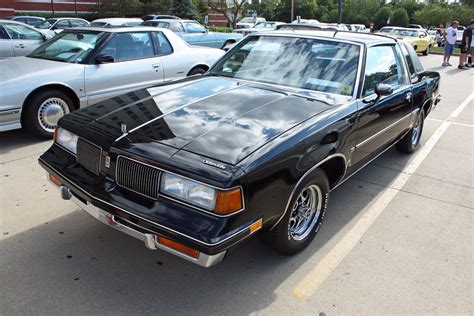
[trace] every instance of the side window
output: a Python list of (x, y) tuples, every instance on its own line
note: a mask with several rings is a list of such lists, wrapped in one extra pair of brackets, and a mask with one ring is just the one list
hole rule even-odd
[(185, 22), (184, 25), (185, 31), (188, 33), (206, 33), (206, 29), (202, 27), (199, 23), (189, 22)]
[(405, 46), (406, 45), (401, 45), (401, 49), (406, 61), (407, 61), (408, 68), (410, 76), (411, 78), (415, 73), (416, 75), (416, 71), (412, 60), (411, 57), (408, 52)]
[[(419, 73), (424, 71), (424, 69), (415, 50), (414, 49), (409, 43), (405, 42), (401, 42), (402, 44), (401, 46), (405, 49), (410, 57), (411, 63), (413, 64), (414, 72)], [(411, 68), (410, 71), (411, 73)]]
[(69, 20), (61, 20), (59, 21), (55, 24), (53, 28), (56, 29), (61, 29), (70, 28), (70, 24)]
[(393, 46), (378, 46), (374, 47), (370, 47), (367, 52), (365, 75), (365, 79), (363, 91), (363, 96), (374, 94), (376, 85), (380, 83), (388, 84), (395, 87), (404, 82), (403, 81), (402, 73), (397, 62)]
[(0, 25), (0, 40), (6, 39), (9, 40), (10, 38), (8, 34), (4, 28), (2, 28), (4, 27)]
[(25, 26), (16, 24), (4, 24), (4, 27), (12, 39), (25, 40), (42, 40), (43, 38), (41, 34), (37, 31)]
[(154, 56), (153, 43), (149, 32), (134, 32), (132, 33), (117, 33), (105, 46), (102, 51), (103, 54), (107, 54), (113, 56), (116, 62), (128, 60), (149, 58)]
[(87, 23), (83, 22), (85, 21), (77, 20), (71, 20), (70, 23), (71, 21), (71, 26), (74, 27), (83, 27), (87, 26)]
[(158, 43), (159, 53), (160, 55), (164, 55), (171, 54), (173, 51), (171, 45), (165, 35), (161, 32), (157, 32), (156, 34)]

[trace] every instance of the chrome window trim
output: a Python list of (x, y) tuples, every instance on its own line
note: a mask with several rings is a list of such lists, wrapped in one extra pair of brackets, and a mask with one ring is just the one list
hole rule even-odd
[(333, 158), (337, 157), (341, 157), (343, 158), (345, 163), (345, 167), (343, 175), (337, 180), (339, 181), (343, 179), (347, 170), (348, 164), (348, 162), (344, 154), (340, 153), (330, 155), (324, 159), (319, 162), (304, 173), (297, 182), (294, 186), (291, 193), (285, 208), (285, 210), (283, 213), (275, 223), (269, 230), (273, 230), (280, 222), (286, 214), (288, 211), (290, 204), (291, 201), (295, 193), (298, 186), (308, 175), (322, 164), (327, 161), (328, 161)]
[[(55, 172), (72, 184), (75, 188), (91, 198), (100, 202), (108, 205), (112, 207), (120, 210), (130, 215), (138, 218), (151, 224), (179, 235), (192, 240), (203, 245), (208, 246), (216, 246), (223, 243), (228, 240), (238, 235), (246, 230), (249, 230), (250, 228), (255, 222), (233, 233), (219, 241), (214, 243), (208, 243), (195, 238), (185, 234), (163, 225), (158, 223), (126, 210), (119, 206), (112, 204), (97, 197), (89, 193), (80, 187), (74, 182), (66, 176), (61, 173), (55, 168), (50, 165), (43, 160), (39, 159), (43, 164)], [(245, 236), (245, 238), (253, 234), (259, 230), (258, 229)]]
[[(232, 216), (244, 211), (246, 206), (245, 203), (243, 187), (240, 185), (229, 188), (223, 188), (206, 183), (174, 172), (169, 171), (165, 169), (142, 162), (138, 160), (122, 155), (117, 155), (117, 161), (120, 158), (128, 159), (133, 161), (147, 165), (161, 171), (159, 179), (160, 180), (159, 187), (159, 197), (163, 197), (200, 211), (213, 216), (218, 217), (224, 218)], [(204, 209), (173, 197), (171, 197), (165, 193), (161, 192), (161, 183), (162, 173), (168, 173), (200, 184), (221, 191), (230, 191), (236, 189), (240, 189), (241, 195), (242, 208), (230, 214), (224, 215), (216, 214), (211, 210)], [(116, 163), (115, 168), (116, 166), (115, 176), (117, 172), (117, 162)], [(148, 197), (154, 200), (158, 200), (156, 198)], [(131, 190), (125, 187), (124, 187), (126, 190)]]

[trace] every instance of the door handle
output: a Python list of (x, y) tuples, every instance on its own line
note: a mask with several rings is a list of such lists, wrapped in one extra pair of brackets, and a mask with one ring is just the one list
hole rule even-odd
[(412, 97), (412, 93), (410, 91), (408, 94), (407, 92), (406, 99), (408, 101), (410, 101)]
[(160, 64), (152, 64), (152, 66), (155, 70), (156, 69), (160, 67)]
[(20, 45), (15, 45), (16, 48), (25, 48), (25, 45), (23, 44), (18, 44)]

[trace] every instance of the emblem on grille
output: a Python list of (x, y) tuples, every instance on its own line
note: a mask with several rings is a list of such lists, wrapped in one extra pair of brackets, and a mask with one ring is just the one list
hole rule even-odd
[(226, 169), (226, 167), (224, 165), (204, 159), (203, 162), (205, 164), (221, 169)]
[(127, 132), (127, 128), (126, 123), (123, 123), (122, 121), (121, 126), (121, 130), (122, 134), (126, 134)]

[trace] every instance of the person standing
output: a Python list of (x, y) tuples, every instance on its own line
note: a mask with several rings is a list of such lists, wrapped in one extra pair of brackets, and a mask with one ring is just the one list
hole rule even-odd
[(467, 63), (467, 57), (470, 50), (471, 43), (472, 39), (472, 31), (474, 28), (474, 20), (471, 20), (469, 27), (466, 28), (463, 33), (462, 38), (460, 49), (461, 53), (460, 55), (458, 69), (464, 70), (468, 70), (470, 68), (466, 65)]
[(457, 36), (457, 27), (459, 26), (459, 22), (457, 21), (453, 21), (449, 27), (445, 30), (444, 34), (445, 46), (444, 53), (444, 57), (442, 66), (452, 66), (449, 62), (449, 60), (452, 54), (453, 54)]

